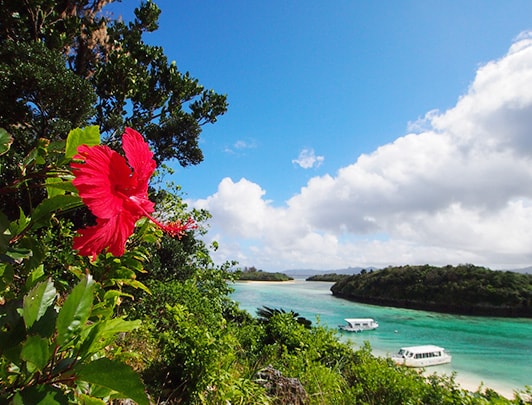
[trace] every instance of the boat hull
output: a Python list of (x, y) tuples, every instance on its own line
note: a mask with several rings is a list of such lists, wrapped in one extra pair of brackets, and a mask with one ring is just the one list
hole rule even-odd
[(417, 346), (401, 348), (397, 354), (391, 357), (395, 363), (409, 367), (426, 367), (440, 365), (450, 363), (452, 359), (452, 356), (446, 352), (443, 348), (431, 345), (426, 345), (424, 346)]
[(354, 332), (356, 333), (364, 331), (368, 331), (377, 329), (378, 326), (366, 327), (358, 327), (360, 328), (346, 326), (344, 325), (340, 325), (339, 328), (344, 331), (349, 332)]
[(392, 358), (397, 364), (406, 366), (407, 367), (419, 368), (440, 365), (450, 363), (453, 358), (449, 355), (438, 358), (426, 359), (407, 359), (394, 356)]

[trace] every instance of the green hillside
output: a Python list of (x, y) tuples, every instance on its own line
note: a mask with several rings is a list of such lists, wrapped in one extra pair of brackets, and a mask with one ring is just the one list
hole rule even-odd
[(391, 267), (350, 276), (335, 283), (331, 288), (333, 295), (355, 301), (373, 304), (460, 314), (521, 317), (532, 317), (532, 275), (506, 271), (495, 271), (482, 267), (466, 264), (467, 265), (436, 267), (427, 265)]

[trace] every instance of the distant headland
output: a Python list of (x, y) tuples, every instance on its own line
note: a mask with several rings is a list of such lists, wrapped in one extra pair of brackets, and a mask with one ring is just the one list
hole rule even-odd
[(313, 277), (314, 280), (327, 281), (336, 281), (331, 288), (332, 294), (337, 297), (363, 303), (465, 315), (470, 315), (532, 318), (532, 275), (510, 271), (497, 271), (469, 264), (463, 265), (438, 267), (427, 265), (390, 267), (379, 270), (362, 271), (353, 275), (335, 275), (338, 280), (326, 280), (321, 277)]
[(253, 266), (251, 267), (244, 267), (244, 269), (237, 271), (236, 280), (241, 281), (288, 281), (293, 280), (293, 278), (283, 273), (277, 272), (267, 272), (256, 268)]

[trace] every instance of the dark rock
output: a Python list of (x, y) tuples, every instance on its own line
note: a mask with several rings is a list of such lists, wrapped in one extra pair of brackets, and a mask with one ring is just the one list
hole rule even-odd
[(310, 403), (309, 396), (298, 378), (291, 378), (283, 376), (282, 373), (271, 366), (270, 365), (256, 374), (257, 382), (266, 389), (267, 393), (274, 401), (272, 404), (277, 405), (306, 405)]

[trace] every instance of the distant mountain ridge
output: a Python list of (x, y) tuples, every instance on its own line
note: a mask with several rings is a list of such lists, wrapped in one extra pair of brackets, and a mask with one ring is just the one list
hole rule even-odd
[(516, 269), (510, 269), (509, 271), (515, 272), (528, 274), (532, 274), (532, 266), (530, 266), (528, 267)]

